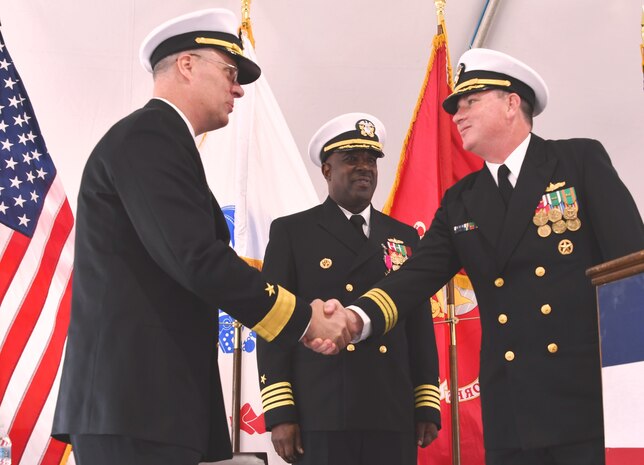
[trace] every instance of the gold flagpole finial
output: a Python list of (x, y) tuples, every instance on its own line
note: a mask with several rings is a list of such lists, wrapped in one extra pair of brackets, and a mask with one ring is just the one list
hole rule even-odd
[(250, 5), (252, 0), (242, 0), (242, 11), (241, 9), (242, 14), (241, 31), (244, 31), (246, 34), (253, 47), (255, 47), (255, 42), (252, 30), (250, 15)]
[(446, 0), (434, 0), (436, 11), (438, 26), (438, 32), (440, 35), (443, 31), (444, 17), (444, 13), (446, 5)]

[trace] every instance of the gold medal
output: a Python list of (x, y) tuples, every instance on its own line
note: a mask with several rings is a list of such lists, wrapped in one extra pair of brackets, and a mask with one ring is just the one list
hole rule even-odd
[(563, 214), (563, 218), (567, 220), (571, 220), (577, 218), (577, 207), (570, 205), (565, 207)]
[(539, 236), (544, 238), (549, 236), (551, 234), (552, 230), (550, 226), (546, 224), (542, 225), (537, 228), (537, 232)]
[(548, 219), (553, 223), (557, 222), (561, 220), (563, 215), (562, 214), (561, 210), (558, 209), (560, 208), (551, 208), (548, 212)]
[(533, 223), (537, 226), (542, 226), (547, 224), (548, 220), (548, 216), (544, 208), (536, 212), (533, 218)]
[(581, 222), (579, 218), (576, 218), (572, 219), (566, 220), (566, 227), (571, 231), (575, 231), (579, 230), (581, 226)]
[(557, 220), (559, 221), (554, 222), (552, 226), (552, 230), (557, 234), (561, 234), (567, 230), (567, 226), (565, 221), (561, 220)]

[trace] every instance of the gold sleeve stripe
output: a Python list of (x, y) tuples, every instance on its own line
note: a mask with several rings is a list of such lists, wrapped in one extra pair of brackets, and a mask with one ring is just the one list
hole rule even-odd
[(285, 394), (281, 395), (274, 396), (268, 399), (262, 399), (262, 405), (267, 406), (280, 401), (287, 400), (294, 400), (292, 393), (283, 393)]
[(425, 401), (421, 402), (417, 401), (415, 404), (415, 408), (426, 407), (430, 407), (440, 411), (440, 404), (439, 402)]
[(293, 398), (293, 393), (291, 389), (287, 388), (283, 388), (278, 390), (272, 391), (261, 396), (263, 402), (265, 401), (269, 401), (274, 398), (283, 395), (289, 395)]
[(263, 411), (266, 412), (275, 408), (281, 407), (289, 405), (295, 405), (294, 401), (292, 400), (288, 400), (290, 401), (286, 401), (269, 405), (267, 406), (263, 406)]
[(259, 323), (252, 328), (258, 335), (269, 342), (275, 339), (287, 324), (294, 312), (296, 300), (294, 294), (278, 285), (278, 291), (276, 300), (272, 308)]
[(438, 387), (430, 384), (423, 384), (425, 385), (420, 385), (415, 388), (414, 391), (416, 393), (427, 390), (432, 391), (433, 391), (439, 394), (440, 392)]
[(419, 396), (418, 394), (415, 398), (417, 403), (423, 400), (437, 401), (440, 402), (441, 397), (433, 394), (429, 394), (431, 395)]
[(239, 55), (243, 55), (242, 49), (236, 44), (231, 42), (218, 39), (211, 38), (205, 37), (199, 37), (195, 38), (195, 43), (202, 44), (220, 46), (225, 48), (231, 52)]
[(454, 93), (464, 92), (470, 90), (483, 87), (487, 85), (493, 85), (505, 87), (509, 87), (512, 83), (508, 80), (490, 79), (474, 78), (458, 84), (454, 89)]
[(384, 333), (388, 332), (397, 324), (398, 316), (398, 311), (396, 305), (386, 292), (381, 289), (375, 288), (362, 295), (373, 300), (383, 313), (385, 321), (385, 328)]
[(289, 382), (283, 381), (285, 382), (280, 382), (272, 384), (268, 386), (267, 386), (260, 391), (260, 394), (265, 395), (263, 394), (267, 393), (272, 390), (280, 388), (285, 387), (291, 388), (291, 383)]

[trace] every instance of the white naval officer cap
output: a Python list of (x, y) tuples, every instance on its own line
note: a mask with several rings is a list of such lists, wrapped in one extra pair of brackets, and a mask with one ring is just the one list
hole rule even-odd
[(382, 122), (374, 116), (369, 114), (356, 112), (343, 114), (332, 119), (323, 125), (314, 135), (310, 141), (308, 148), (309, 156), (315, 165), (320, 166), (324, 163), (330, 154), (336, 151), (363, 150), (370, 150), (379, 158), (384, 156), (383, 150), (386, 137), (386, 131)]
[(533, 116), (537, 116), (545, 109), (548, 99), (548, 89), (546, 83), (537, 72), (524, 63), (511, 56), (495, 50), (480, 48), (474, 48), (465, 52), (459, 60), (454, 86), (454, 91), (442, 104), (445, 111), (455, 115), (460, 97), (473, 93), (494, 89), (498, 89), (518, 94), (521, 98), (529, 102), (533, 109)]
[(229, 10), (221, 8), (213, 8), (196, 11), (173, 18), (161, 24), (152, 30), (143, 41), (140, 47), (139, 56), (141, 64), (148, 72), (152, 72), (155, 65), (162, 59), (172, 54), (182, 51), (203, 48), (213, 48), (227, 53), (234, 59), (239, 70), (238, 80), (239, 84), (247, 84), (255, 81), (261, 75), (261, 70), (258, 65), (251, 60), (243, 56), (243, 44), (238, 34), (239, 22), (233, 13)]

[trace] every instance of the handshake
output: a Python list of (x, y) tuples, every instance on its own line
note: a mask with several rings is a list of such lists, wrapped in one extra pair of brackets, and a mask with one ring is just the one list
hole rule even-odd
[(361, 335), (363, 327), (363, 320), (354, 311), (344, 308), (340, 302), (335, 299), (331, 299), (325, 302), (317, 298), (311, 303), (312, 311), (311, 321), (307, 330), (301, 340), (305, 346), (316, 352), (327, 355), (336, 354), (355, 338)]

